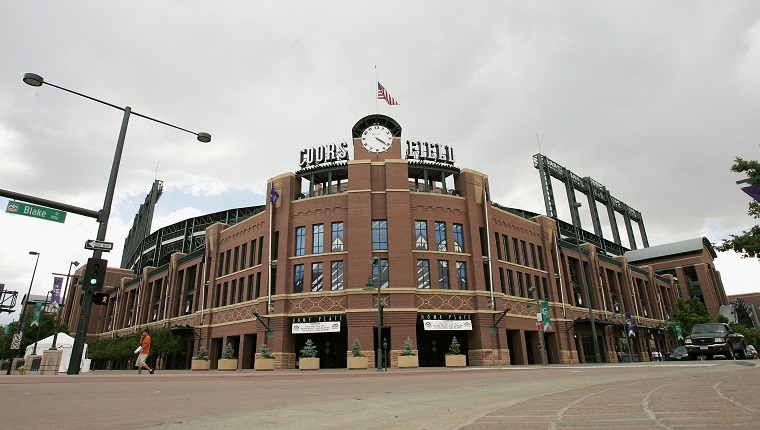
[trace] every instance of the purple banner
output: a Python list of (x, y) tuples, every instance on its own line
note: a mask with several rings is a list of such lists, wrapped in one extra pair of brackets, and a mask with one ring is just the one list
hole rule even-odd
[(51, 297), (52, 302), (56, 303), (56, 304), (60, 305), (61, 297), (61, 291), (62, 287), (63, 279), (62, 277), (54, 277), (54, 284), (52, 298)]
[(630, 313), (626, 313), (625, 315), (626, 325), (628, 332), (629, 336), (635, 336), (635, 331), (634, 333), (632, 322), (632, 318)]
[(743, 191), (753, 198), (755, 201), (760, 202), (760, 185), (755, 185), (753, 186), (749, 186), (741, 188), (742, 190)]

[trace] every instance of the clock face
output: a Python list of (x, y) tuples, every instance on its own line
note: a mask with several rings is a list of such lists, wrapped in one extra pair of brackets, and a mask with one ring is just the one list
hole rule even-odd
[(362, 132), (361, 138), (363, 146), (370, 152), (384, 152), (391, 146), (393, 137), (389, 129), (381, 125), (372, 125)]

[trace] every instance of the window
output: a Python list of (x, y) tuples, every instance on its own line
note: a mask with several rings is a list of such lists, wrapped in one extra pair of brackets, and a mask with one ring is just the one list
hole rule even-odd
[(294, 274), (293, 293), (303, 293), (304, 271), (304, 264), (299, 264), (294, 266)]
[(495, 232), (495, 241), (496, 245), (497, 257), (498, 260), (502, 260), (502, 253), (500, 245), (499, 234), (498, 232)]
[(427, 225), (426, 221), (419, 221), (415, 221), (415, 249), (420, 250), (427, 250), (428, 248)]
[(223, 283), (222, 302), (222, 306), (226, 306), (227, 305), (228, 297), (229, 289), (228, 291), (229, 286), (229, 282), (225, 282)]
[(242, 302), (243, 301), (244, 293), (244, 286), (245, 286), (244, 282), (245, 278), (240, 278), (238, 284), (238, 302)]
[(248, 276), (248, 283), (246, 300), (251, 301), (249, 300), (253, 300), (254, 296), (253, 297), (254, 289), (254, 276), (253, 274)]
[(240, 250), (239, 247), (235, 247), (234, 250), (233, 270), (233, 272), (237, 272), (239, 267)]
[(446, 252), (447, 250), (446, 230), (444, 222), (435, 222), (436, 249), (438, 251)]
[(504, 294), (506, 294), (505, 280), (504, 275), (504, 269), (500, 267), (499, 270), (500, 282), (501, 288), (501, 292)]
[(549, 300), (550, 298), (549, 294), (548, 283), (547, 278), (543, 277), (541, 278), (542, 284), (542, 286), (544, 294), (544, 299)]
[(231, 282), (230, 304), (234, 304), (237, 296), (236, 294), (237, 292), (237, 280), (233, 279)]
[(256, 280), (255, 293), (255, 297), (259, 297), (261, 296), (260, 291), (261, 293), (261, 274), (260, 272), (256, 274)]
[(388, 243), (387, 220), (372, 220), (372, 250), (388, 250)]
[(417, 260), (417, 269), (418, 289), (431, 289), (430, 279), (430, 275), (429, 260)]
[(539, 267), (537, 265), (536, 251), (535, 246), (532, 242), (529, 246), (530, 247), (531, 261), (531, 267), (535, 268)]
[(331, 264), (331, 290), (343, 290), (344, 288), (343, 265), (343, 261), (333, 261)]
[[(260, 245), (258, 248), (258, 255), (257, 260), (258, 264), (261, 264), (262, 260), (263, 251), (264, 245), (264, 238), (262, 235), (259, 239), (259, 243)], [(255, 248), (255, 242), (253, 247)]]
[(226, 252), (225, 269), (225, 275), (229, 274), (230, 273), (231, 259), (231, 250), (227, 250)]
[(257, 243), (257, 239), (256, 241), (255, 239), (251, 241), (250, 252), (251, 250), (250, 257), (250, 267), (252, 267), (256, 265), (256, 259)]
[(504, 256), (504, 260), (509, 262), (510, 260), (509, 240), (508, 236), (504, 235), (502, 237), (502, 241)]
[(319, 262), (320, 263), (312, 263), (312, 274), (311, 291), (315, 292), (318, 291), (322, 291), (323, 277), (323, 263)]
[[(532, 287), (532, 283), (530, 274), (526, 274), (525, 276), (526, 288), (529, 292)], [(530, 296), (530, 293), (529, 294)]]
[(541, 270), (545, 270), (544, 260), (543, 257), (543, 249), (539, 244), (538, 248), (538, 252), (539, 268)]
[(222, 289), (221, 284), (217, 284), (216, 289), (216, 294), (215, 307), (219, 307), (221, 303), (221, 296), (222, 292), (221, 287)]
[(220, 252), (219, 257), (219, 263), (218, 268), (217, 277), (219, 277), (223, 276), (224, 258), (224, 252)]
[(241, 247), (241, 269), (245, 269), (246, 268), (247, 256), (247, 243), (243, 243)]
[(527, 266), (528, 266), (529, 262), (527, 254), (527, 246), (525, 241), (520, 241), (521, 247), (521, 251), (522, 265)]
[(332, 224), (331, 247), (331, 252), (340, 252), (344, 250), (344, 229), (343, 222), (336, 222)]
[(313, 226), (312, 249), (312, 253), (315, 254), (324, 253), (324, 224), (318, 224)]
[(467, 279), (466, 262), (456, 262), (457, 280), (459, 290), (467, 290)]
[(464, 253), (465, 251), (464, 243), (463, 228), (462, 224), (453, 224), (454, 242), (454, 252)]
[(518, 241), (516, 238), (512, 238), (513, 253), (514, 259), (514, 263), (519, 264), (520, 264), (519, 255), (519, 246)]
[(508, 290), (508, 294), (513, 296), (515, 295), (515, 291), (513, 279), (512, 270), (508, 269), (507, 268), (506, 274)]
[(439, 289), (450, 289), (449, 272), (449, 266), (448, 261), (444, 260), (438, 260), (438, 265)]
[(525, 294), (523, 280), (523, 275), (520, 271), (516, 273), (517, 279), (519, 296), (524, 297), (525, 297)]
[(378, 264), (373, 267), (373, 287), (376, 288), (380, 285), (380, 288), (387, 288), (389, 284), (389, 267), (387, 258), (378, 260)]
[(295, 256), (301, 256), (305, 254), (305, 227), (301, 226), (302, 227), (296, 227), (295, 236)]

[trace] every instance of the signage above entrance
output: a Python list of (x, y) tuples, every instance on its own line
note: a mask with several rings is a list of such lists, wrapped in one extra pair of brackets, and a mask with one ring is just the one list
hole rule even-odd
[(321, 322), (299, 323), (292, 323), (292, 334), (313, 333), (325, 333), (340, 332), (341, 321), (333, 321), (331, 322)]

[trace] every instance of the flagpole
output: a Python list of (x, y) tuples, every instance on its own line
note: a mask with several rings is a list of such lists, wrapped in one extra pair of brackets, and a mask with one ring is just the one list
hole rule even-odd
[(378, 94), (378, 81), (379, 83), (377, 72), (377, 65), (375, 65), (375, 78), (376, 82), (374, 88), (375, 86), (375, 92), (374, 97), (376, 104), (376, 113), (380, 114), (379, 113)]

